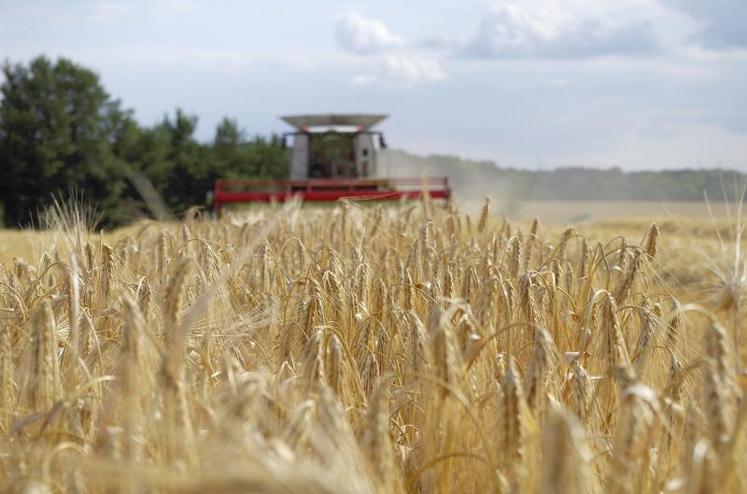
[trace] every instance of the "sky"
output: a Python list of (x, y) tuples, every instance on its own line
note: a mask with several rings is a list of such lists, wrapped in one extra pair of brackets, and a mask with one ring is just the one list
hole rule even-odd
[(390, 146), (421, 154), (450, 154), (468, 158), (494, 160), (498, 165), (540, 169), (571, 165), (639, 169), (720, 167), (747, 170), (747, 0), (404, 0), (208, 1), (196, 0), (0, 1), (0, 59), (25, 63), (38, 54), (67, 57), (98, 72), (108, 92), (134, 111), (139, 122), (150, 126), (178, 107), (199, 116), (198, 138), (209, 141), (222, 117), (235, 118), (250, 136), (290, 130), (276, 116), (295, 113), (374, 112), (391, 115), (381, 126)]

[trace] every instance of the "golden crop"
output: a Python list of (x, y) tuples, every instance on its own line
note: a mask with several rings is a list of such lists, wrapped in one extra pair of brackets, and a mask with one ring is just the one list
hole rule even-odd
[(655, 226), (626, 225), (638, 238), (621, 239), (609, 225), (583, 235), (574, 230), (546, 231), (536, 223), (522, 228), (491, 216), (487, 203), (478, 218), (426, 202), (403, 208), (362, 208), (346, 203), (331, 209), (300, 209), (297, 204), (239, 213), (214, 221), (189, 214), (181, 224), (144, 223), (115, 237), (90, 234), (76, 221), (60, 221), (42, 258), (7, 262), (0, 274), (0, 490), (14, 492), (550, 492), (554, 493), (743, 492), (747, 489), (744, 380), (738, 356), (743, 276), (738, 237), (725, 252), (703, 240), (698, 253), (685, 236), (669, 239)]

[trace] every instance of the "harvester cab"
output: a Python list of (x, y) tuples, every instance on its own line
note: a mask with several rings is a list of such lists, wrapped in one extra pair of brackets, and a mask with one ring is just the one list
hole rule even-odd
[(285, 139), (292, 139), (290, 162), (291, 179), (342, 178), (366, 178), (376, 176), (379, 149), (384, 148), (383, 133), (371, 130), (373, 126), (385, 119), (387, 115), (305, 115), (281, 117), (284, 121), (294, 127), (296, 131), (284, 134)]
[(373, 200), (410, 200), (425, 197), (448, 200), (451, 196), (447, 177), (383, 178), (379, 165), (381, 150), (386, 147), (383, 134), (372, 128), (388, 116), (378, 114), (328, 114), (324, 115), (301, 115), (280, 117), (295, 130), (284, 135), (284, 143), (289, 143), (289, 180), (216, 180), (213, 192), (214, 209), (219, 212), (224, 204), (282, 202), (295, 197), (307, 202), (323, 201), (336, 201), (342, 199)]

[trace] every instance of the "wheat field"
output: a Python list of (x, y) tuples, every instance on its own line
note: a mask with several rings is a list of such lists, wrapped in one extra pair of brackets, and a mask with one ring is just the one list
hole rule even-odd
[(745, 274), (739, 223), (650, 224), (646, 221), (612, 221), (576, 231), (532, 223), (514, 224), (491, 214), (489, 201), (471, 217), (447, 205), (424, 202), (396, 208), (342, 204), (330, 209), (300, 208), (299, 204), (238, 212), (213, 221), (191, 210), (180, 223), (143, 222), (115, 234), (90, 233), (78, 213), (59, 209), (48, 231), (23, 236), (30, 246), (14, 250), (8, 245), (22, 236), (2, 237), (5, 251), (0, 272), (0, 491), (5, 492), (143, 492), (382, 493), (411, 492), (675, 493), (744, 492), (747, 488), (745, 375), (740, 335)]

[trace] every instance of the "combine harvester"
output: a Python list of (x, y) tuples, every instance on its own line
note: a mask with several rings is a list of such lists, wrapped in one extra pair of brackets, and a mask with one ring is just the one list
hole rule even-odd
[(342, 199), (363, 200), (417, 200), (425, 197), (448, 200), (451, 193), (447, 177), (399, 178), (378, 178), (379, 151), (386, 147), (382, 133), (371, 129), (387, 117), (386, 115), (364, 114), (328, 114), (324, 115), (305, 115), (280, 117), (287, 123), (294, 127), (296, 131), (284, 134), (284, 144), (292, 137), (292, 147), (289, 156), (290, 179), (286, 180), (217, 180), (214, 186), (213, 195), (214, 211), (219, 212), (225, 204), (242, 203), (265, 203), (282, 202), (297, 198), (306, 202), (335, 201)]

